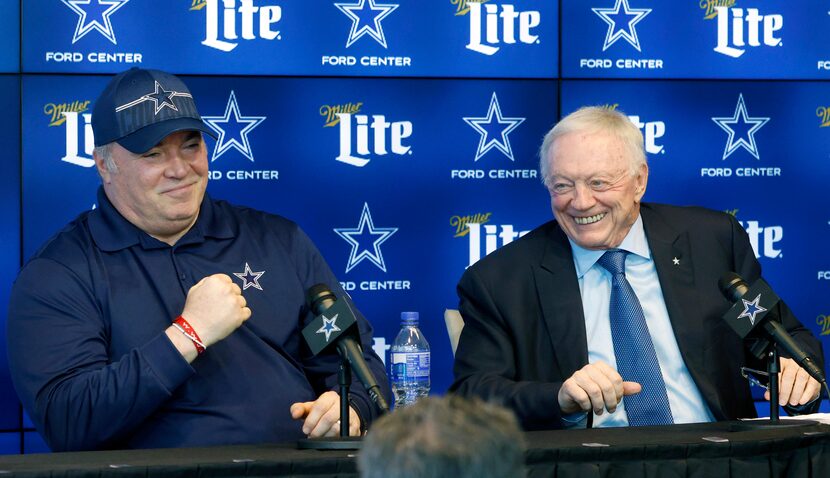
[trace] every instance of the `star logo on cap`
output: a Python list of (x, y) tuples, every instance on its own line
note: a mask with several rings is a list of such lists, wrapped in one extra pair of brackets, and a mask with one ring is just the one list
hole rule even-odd
[[(739, 148), (743, 148), (757, 159), (760, 159), (755, 137), (755, 133), (769, 121), (771, 117), (749, 117), (744, 99), (741, 92), (732, 117), (712, 117), (711, 119), (722, 129), (728, 133), (728, 139), (723, 153), (722, 160), (726, 159)], [(738, 136), (737, 142), (734, 138)]]
[(79, 16), (73, 37), (72, 42), (74, 44), (92, 30), (96, 30), (111, 42), (117, 45), (117, 43), (110, 18), (112, 14), (125, 5), (130, 0), (61, 0), (63, 3)]
[(760, 306), (759, 301), (761, 297), (760, 293), (754, 300), (750, 301), (743, 299), (742, 300), (744, 307), (744, 311), (736, 318), (740, 319), (745, 317), (749, 318), (751, 325), (755, 325), (756, 318), (757, 314), (768, 311), (767, 309)]
[(232, 89), (223, 116), (203, 116), (202, 120), (219, 135), (211, 158), (211, 162), (215, 161), (232, 148), (236, 150), (253, 162), (254, 158), (249, 139), (248, 134), (265, 120), (266, 116), (242, 116), (240, 112), (238, 102)]
[(527, 118), (517, 117), (506, 117), (502, 115), (501, 109), (495, 92), (493, 92), (487, 113), (484, 117), (464, 117), (463, 120), (480, 134), (480, 139), (474, 161), (478, 161), (481, 157), (493, 148), (495, 148), (506, 156), (512, 161), (514, 161), (514, 157), (511, 145), (508, 137), (509, 133), (519, 126)]
[(384, 18), (400, 6), (396, 4), (384, 4), (376, 3), (375, 0), (360, 0), (356, 3), (336, 3), (334, 4), (338, 9), (352, 20), (352, 23), (346, 45), (346, 49), (363, 36), (368, 35), (385, 48), (387, 48), (387, 43), (385, 37), (384, 32), (380, 23)]
[[(613, 8), (592, 8), (592, 11), (608, 24), (608, 28), (602, 50), (605, 51), (612, 45), (621, 38), (633, 46), (637, 51), (641, 51), (640, 45), (635, 25), (645, 18), (653, 10), (646, 8), (630, 8), (628, 0), (617, 0)], [(618, 25), (624, 25), (624, 27), (618, 27)]]
[(352, 247), (346, 270), (346, 274), (361, 262), (366, 259), (386, 273), (386, 268), (380, 245), (387, 240), (396, 232), (399, 228), (382, 228), (374, 226), (368, 203), (364, 203), (358, 226), (354, 228), (334, 228), (334, 232), (349, 243)]
[(322, 316), (323, 320), (323, 324), (320, 329), (316, 330), (316, 334), (324, 333), (326, 342), (328, 342), (332, 333), (341, 331), (341, 329), (335, 324), (339, 314), (335, 314), (331, 319), (328, 318), (324, 315)]
[(247, 290), (249, 287), (253, 287), (259, 290), (263, 290), (262, 286), (258, 282), (261, 276), (265, 274), (265, 271), (254, 272), (246, 261), (243, 273), (241, 272), (232, 274), (237, 277), (243, 281), (243, 290)]
[(154, 103), (154, 114), (158, 114), (165, 106), (175, 111), (179, 111), (174, 103), (172, 98), (179, 97), (193, 98), (191, 94), (172, 90), (166, 90), (156, 79), (155, 83), (154, 92), (148, 93), (133, 101), (117, 107), (115, 111), (119, 112), (145, 102), (150, 101)]

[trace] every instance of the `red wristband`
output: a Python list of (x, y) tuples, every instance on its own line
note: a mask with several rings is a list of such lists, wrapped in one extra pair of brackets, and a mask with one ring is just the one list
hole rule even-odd
[(197, 355), (204, 354), (206, 347), (202, 342), (198, 335), (192, 327), (183, 316), (179, 316), (173, 321), (173, 325), (189, 339), (192, 341), (197, 351)]

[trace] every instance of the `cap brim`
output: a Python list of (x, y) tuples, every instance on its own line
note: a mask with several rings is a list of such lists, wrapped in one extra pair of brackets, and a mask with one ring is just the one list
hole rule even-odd
[(148, 151), (157, 145), (166, 137), (175, 132), (192, 130), (206, 133), (215, 139), (217, 138), (216, 133), (201, 120), (194, 118), (176, 118), (149, 125), (140, 129), (131, 134), (116, 140), (122, 147), (135, 154), (142, 154)]

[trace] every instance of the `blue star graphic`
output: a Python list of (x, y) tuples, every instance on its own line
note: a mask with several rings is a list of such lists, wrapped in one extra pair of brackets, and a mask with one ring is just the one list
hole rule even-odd
[(744, 307), (744, 311), (738, 316), (738, 320), (744, 317), (748, 317), (752, 325), (755, 325), (756, 318), (757, 314), (767, 311), (767, 309), (760, 306), (759, 301), (761, 297), (761, 293), (752, 301), (747, 301), (746, 299), (742, 299)]
[(211, 163), (232, 148), (236, 149), (253, 163), (254, 159), (248, 136), (250, 132), (267, 118), (263, 116), (242, 116), (233, 90), (232, 90), (223, 116), (202, 116), (203, 121), (219, 135), (212, 155)]
[(155, 92), (144, 96), (154, 102), (155, 106), (155, 115), (164, 107), (167, 106), (177, 111), (179, 111), (171, 99), (176, 96), (177, 96), (175, 91), (168, 91), (163, 88), (157, 80), (155, 83)]
[[(380, 245), (392, 236), (399, 228), (380, 228), (374, 226), (368, 203), (364, 204), (357, 228), (333, 228), (334, 232), (349, 243), (352, 247), (346, 270), (347, 273), (365, 259), (367, 259), (383, 271), (386, 272), (386, 266), (380, 249)], [(361, 244), (366, 244), (371, 243), (371, 247), (361, 247)]]
[(258, 282), (261, 276), (265, 274), (265, 271), (254, 272), (246, 261), (244, 271), (239, 273), (233, 273), (233, 275), (237, 277), (243, 281), (243, 290), (247, 290), (249, 287), (253, 287), (259, 290), (263, 290), (262, 286)]
[[(628, 0), (616, 0), (614, 8), (592, 8), (592, 11), (608, 24), (608, 28), (603, 47), (604, 52), (620, 38), (625, 40), (634, 47), (637, 51), (641, 51), (640, 45), (636, 30), (635, 25), (646, 17), (653, 10), (646, 8), (630, 8)], [(625, 24), (624, 28), (617, 27)]]
[[(735, 151), (740, 147), (744, 148), (748, 152), (757, 159), (760, 159), (755, 137), (755, 133), (765, 124), (770, 120), (770, 117), (749, 117), (742, 94), (739, 94), (739, 99), (732, 117), (712, 117), (711, 119), (722, 129), (728, 133), (728, 140), (723, 153), (722, 160), (726, 159)], [(734, 141), (736, 136), (738, 136), (738, 140)], [(739, 130), (741, 134), (736, 134)], [(752, 126), (747, 128), (748, 124)]]
[(137, 99), (125, 104), (116, 107), (116, 113), (125, 110), (147, 101), (151, 101), (155, 104), (154, 114), (157, 114), (163, 107), (168, 107), (176, 111), (179, 111), (172, 99), (176, 97), (193, 97), (188, 93), (178, 92), (174, 90), (165, 90), (163, 86), (156, 80), (155, 85), (154, 92), (148, 93), (143, 95)]
[(339, 314), (335, 314), (331, 319), (328, 318), (324, 315), (322, 316), (323, 320), (323, 324), (320, 329), (316, 330), (316, 334), (325, 333), (326, 338), (326, 342), (328, 342), (332, 333), (340, 331), (342, 330), (335, 324)]
[(495, 148), (500, 151), (512, 161), (514, 161), (513, 151), (508, 136), (508, 134), (521, 124), (527, 118), (513, 117), (506, 117), (502, 116), (501, 109), (495, 92), (494, 91), (486, 116), (484, 117), (464, 117), (463, 120), (480, 134), (480, 139), (474, 161), (478, 161), (481, 157), (493, 148)]
[(334, 4), (338, 9), (352, 20), (352, 23), (346, 45), (346, 49), (363, 36), (367, 34), (385, 48), (387, 48), (387, 44), (383, 30), (380, 22), (388, 15), (400, 6), (396, 4), (384, 4), (376, 3), (375, 0), (360, 0), (356, 3), (336, 3)]
[(110, 17), (116, 11), (126, 4), (130, 0), (61, 0), (63, 3), (79, 16), (72, 42), (74, 44), (92, 30), (96, 30), (111, 42), (117, 44)]

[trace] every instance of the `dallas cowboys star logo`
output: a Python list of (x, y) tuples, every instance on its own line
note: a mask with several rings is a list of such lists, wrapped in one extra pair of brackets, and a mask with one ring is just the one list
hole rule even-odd
[(360, 0), (356, 3), (335, 3), (334, 5), (343, 13), (351, 19), (352, 23), (346, 45), (346, 49), (363, 36), (367, 34), (385, 48), (387, 48), (384, 32), (380, 23), (385, 17), (398, 8), (398, 4), (384, 4), (376, 3), (375, 0)]
[(265, 271), (254, 272), (246, 261), (243, 273), (241, 272), (232, 274), (237, 277), (243, 281), (243, 290), (247, 290), (249, 287), (253, 287), (259, 290), (263, 290), (262, 286), (258, 282), (261, 276), (265, 274)]
[(73, 37), (72, 42), (74, 44), (92, 30), (96, 30), (111, 42), (117, 45), (115, 36), (110, 17), (116, 11), (126, 4), (130, 0), (61, 0), (63, 3), (79, 16)]
[(340, 331), (342, 330), (335, 324), (339, 314), (335, 314), (331, 319), (328, 318), (323, 315), (323, 326), (314, 333), (319, 334), (324, 333), (326, 338), (326, 342), (328, 342), (332, 333)]
[[(641, 51), (640, 45), (635, 25), (645, 18), (653, 10), (646, 8), (629, 8), (629, 0), (616, 0), (614, 8), (592, 8), (592, 11), (608, 24), (608, 28), (603, 47), (604, 52), (612, 45), (621, 38), (633, 46), (637, 51)], [(624, 25), (624, 27), (618, 27), (618, 25)]]
[(218, 138), (211, 157), (211, 162), (215, 161), (231, 148), (235, 149), (251, 161), (254, 161), (248, 134), (267, 118), (263, 116), (241, 116), (234, 90), (232, 90), (223, 116), (202, 116), (203, 121), (218, 134)]
[[(755, 133), (770, 120), (770, 117), (749, 117), (742, 94), (739, 94), (739, 99), (732, 117), (712, 117), (711, 119), (722, 129), (728, 133), (728, 139), (723, 153), (722, 160), (726, 159), (735, 151), (740, 147), (744, 149), (757, 159), (760, 159), (755, 137)], [(734, 140), (737, 134), (738, 140)], [(740, 130), (740, 134), (736, 133)]]
[(116, 107), (115, 111), (119, 112), (123, 110), (128, 109), (147, 101), (152, 101), (154, 104), (154, 114), (158, 114), (165, 106), (178, 112), (178, 109), (174, 103), (172, 98), (179, 97), (185, 97), (192, 98), (191, 94), (172, 90), (165, 90), (163, 86), (157, 81), (155, 83), (154, 92), (148, 93), (131, 102)]
[(756, 325), (755, 324), (757, 314), (767, 311), (767, 309), (760, 306), (759, 301), (761, 297), (761, 293), (752, 301), (747, 301), (746, 299), (742, 299), (744, 310), (737, 318), (740, 319), (744, 317), (748, 317), (752, 326)]
[(508, 134), (521, 124), (527, 118), (515, 117), (503, 117), (496, 93), (494, 91), (486, 116), (482, 117), (464, 117), (463, 120), (480, 134), (480, 139), (474, 161), (478, 161), (481, 157), (493, 148), (495, 148), (501, 152), (512, 161), (514, 161), (513, 151), (508, 136)]
[(399, 229), (389, 227), (385, 228), (375, 227), (372, 218), (369, 208), (368, 203), (364, 203), (364, 205), (357, 228), (333, 228), (334, 232), (349, 243), (352, 247), (347, 265), (346, 272), (347, 273), (365, 259), (367, 259), (383, 271), (386, 272), (386, 268), (380, 245), (391, 237)]

